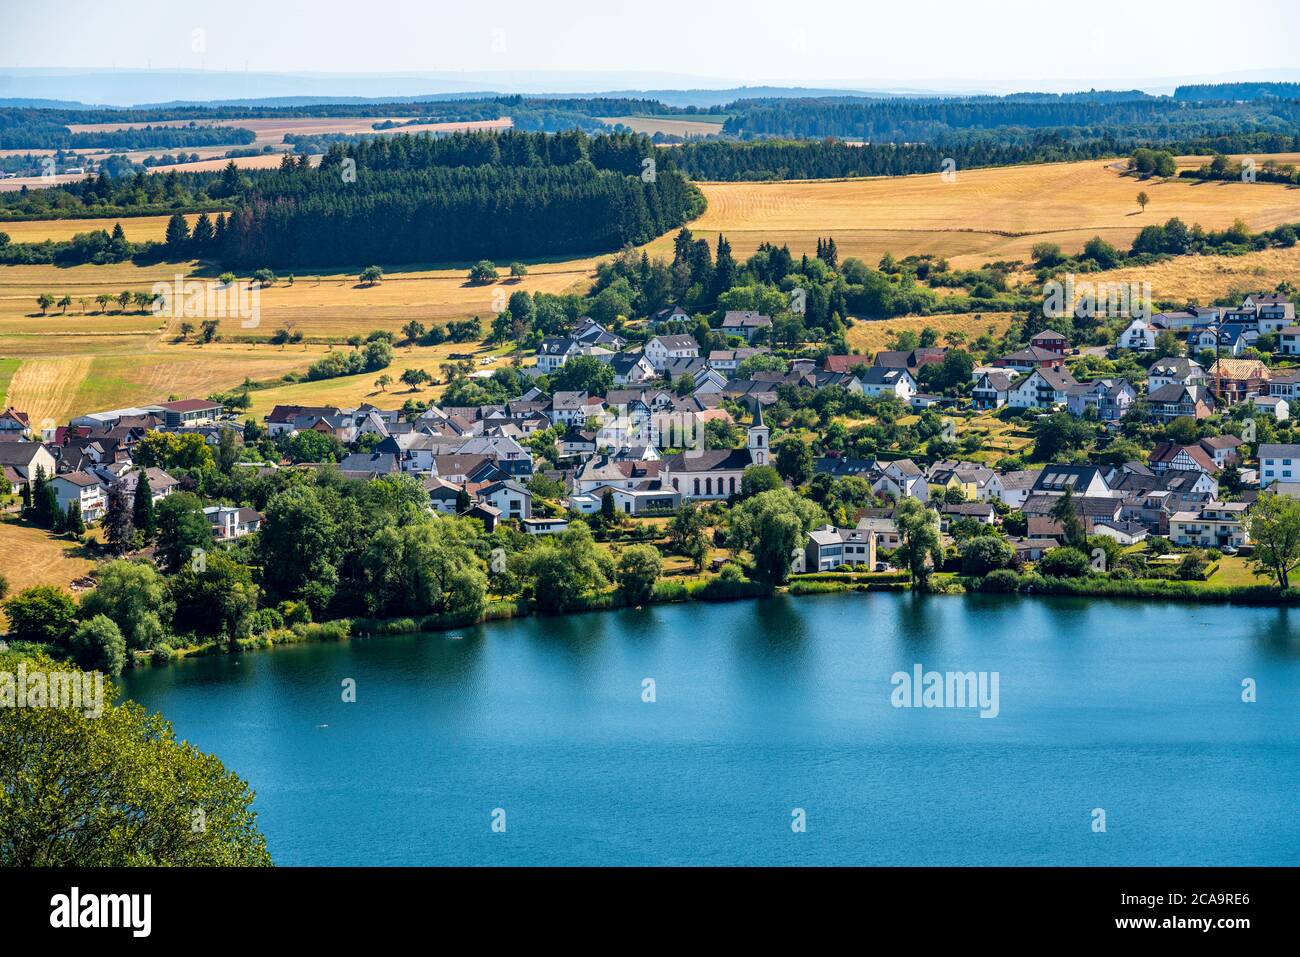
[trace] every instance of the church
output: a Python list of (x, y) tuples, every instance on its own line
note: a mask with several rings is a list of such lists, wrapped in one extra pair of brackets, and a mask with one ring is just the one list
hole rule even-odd
[(752, 465), (770, 465), (769, 430), (764, 423), (760, 405), (747, 432), (747, 447), (742, 449), (707, 450), (702, 448), (676, 453), (664, 459), (660, 469), (660, 480), (665, 487), (670, 487), (681, 494), (683, 500), (724, 500), (741, 491), (743, 472)]

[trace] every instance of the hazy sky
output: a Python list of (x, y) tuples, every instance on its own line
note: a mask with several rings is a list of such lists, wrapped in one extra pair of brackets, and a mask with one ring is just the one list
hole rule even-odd
[(61, 0), (49, 4), (0, 0), (0, 68), (48, 66), (340, 72), (479, 71), (537, 71), (662, 72), (746, 82), (844, 85), (871, 82), (893, 86), (947, 80), (995, 83), (1047, 79), (1092, 83), (1300, 66), (1300, 7), (1295, 0), (1257, 0), (1236, 6), (1219, 0), (1184, 0), (1176, 5), (1065, 0), (918, 0), (825, 0), (809, 3), (769, 0), (547, 0), (478, 2), (421, 0), (225, 0), (209, 3), (144, 0)]

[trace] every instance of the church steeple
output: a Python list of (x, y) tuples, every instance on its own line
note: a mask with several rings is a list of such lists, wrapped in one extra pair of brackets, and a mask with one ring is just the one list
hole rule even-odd
[(755, 412), (753, 420), (747, 431), (747, 442), (752, 464), (757, 465), (768, 465), (769, 447), (769, 428), (764, 424), (761, 403), (755, 400)]

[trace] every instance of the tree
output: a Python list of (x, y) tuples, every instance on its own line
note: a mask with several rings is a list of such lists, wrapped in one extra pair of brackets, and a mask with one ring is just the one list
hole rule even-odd
[(75, 536), (79, 536), (85, 533), (86, 529), (79, 499), (74, 498), (69, 502), (63, 524), (64, 530)]
[(942, 562), (942, 545), (935, 513), (915, 498), (903, 497), (895, 507), (895, 522), (899, 531), (900, 543), (895, 555), (895, 562), (907, 569), (912, 585), (927, 584), (932, 570), (931, 563), (936, 566)]
[(66, 591), (51, 585), (38, 585), (27, 589), (8, 599), (2, 605), (9, 624), (8, 636), (12, 640), (61, 645), (72, 632), (76, 623), (77, 604)]
[(656, 584), (662, 573), (662, 557), (658, 549), (648, 544), (631, 545), (624, 549), (618, 559), (616, 575), (618, 583), (628, 604), (635, 605), (643, 604), (651, 598)]
[(331, 463), (340, 461), (344, 450), (339, 440), (333, 436), (311, 430), (304, 430), (294, 433), (285, 444), (285, 451), (296, 463)]
[(1137, 195), (1136, 200), (1143, 212), (1151, 199), (1145, 191), (1140, 191)]
[(742, 497), (748, 498), (764, 492), (782, 488), (783, 481), (779, 472), (773, 466), (765, 465), (759, 466), (748, 466), (742, 473), (741, 493)]
[(808, 532), (825, 521), (825, 515), (819, 506), (786, 488), (778, 488), (758, 493), (734, 507), (729, 515), (729, 543), (733, 549), (747, 549), (753, 555), (757, 577), (771, 582), (783, 584), (789, 577), (794, 551), (805, 547)]
[(1290, 575), (1300, 564), (1300, 501), (1270, 493), (1262, 493), (1248, 516), (1249, 535), (1255, 546), (1249, 562), (1257, 571), (1271, 575), (1281, 590), (1290, 588)]
[(615, 521), (617, 517), (616, 505), (612, 490), (607, 487), (602, 494), (601, 503), (601, 519), (607, 523)]
[(143, 561), (116, 560), (107, 563), (100, 569), (96, 588), (82, 599), (80, 614), (83, 619), (102, 614), (115, 623), (124, 637), (127, 647), (132, 650), (152, 650), (168, 636), (167, 625), (171, 620), (173, 608), (167, 582), (150, 563)]
[(710, 551), (709, 539), (706, 533), (707, 523), (704, 514), (694, 501), (685, 502), (667, 525), (669, 547), (676, 553), (689, 559), (697, 572), (703, 569)]
[(1086, 533), (1082, 522), (1072, 489), (1067, 485), (1063, 493), (1051, 507), (1050, 516), (1062, 526), (1064, 540), (1067, 545), (1077, 545), (1084, 542)]
[(418, 391), (420, 385), (424, 383), (432, 382), (432, 375), (424, 369), (414, 368), (403, 370), (400, 377), (401, 382), (411, 387), (411, 391)]
[(489, 260), (481, 260), (472, 267), (469, 273), (469, 282), (476, 284), (485, 284), (495, 282), (499, 277), (498, 271), (493, 263)]
[(65, 294), (58, 300), (57, 305), (61, 308), (62, 313), (66, 314), (67, 308), (71, 305), (72, 300), (70, 295)]
[(419, 340), (426, 332), (426, 327), (421, 321), (411, 319), (400, 328), (407, 342), (413, 344)]
[(509, 268), (511, 277), (517, 279), (524, 277), (528, 274), (528, 269), (526, 265), (520, 262), (512, 262)]
[(188, 224), (183, 214), (175, 213), (170, 218), (167, 225), (165, 235), (165, 243), (170, 254), (178, 254), (187, 246), (190, 235)]
[(795, 486), (806, 485), (811, 481), (813, 474), (814, 457), (810, 445), (795, 436), (787, 436), (775, 444), (776, 468), (780, 476)]
[(341, 554), (337, 523), (314, 487), (296, 486), (274, 494), (267, 502), (263, 526), (257, 540), (263, 570), (263, 584), (279, 598), (304, 598), (318, 612), (324, 609), (332, 599), (338, 580), (337, 565)]
[(101, 671), (112, 676), (120, 675), (126, 661), (126, 643), (117, 625), (105, 615), (96, 615), (78, 626), (69, 640), (71, 651), (78, 664), (84, 669)]
[(969, 539), (962, 545), (961, 554), (963, 575), (983, 576), (995, 570), (1006, 567), (1012, 560), (1014, 553), (1010, 545), (1003, 539), (995, 535), (979, 535)]
[(361, 284), (371, 286), (382, 281), (383, 272), (380, 266), (376, 265), (371, 265), (363, 269), (359, 275), (359, 280)]
[(549, 536), (523, 554), (519, 562), (522, 576), (531, 581), (534, 600), (542, 610), (556, 612), (571, 607), (583, 595), (607, 586), (614, 570), (612, 561), (607, 553), (596, 548), (589, 529), (585, 523), (576, 521), (561, 536)]
[(112, 483), (109, 488), (103, 525), (106, 542), (119, 553), (124, 551), (129, 547), (134, 529), (132, 521), (131, 505), (128, 501), (124, 484), (118, 479)]
[(377, 531), (361, 557), (365, 606), (373, 615), (398, 615), (453, 614), (476, 620), (486, 607), (488, 580), (483, 564), (474, 551), (476, 533), (465, 520), (434, 515), (412, 524), (385, 527)]
[(261, 590), (253, 583), (251, 568), (235, 560), (223, 550), (215, 550), (201, 563), (191, 563), (171, 580), (171, 592), (175, 605), (174, 619), (178, 630), (202, 636), (219, 637), (232, 642), (250, 636)]
[(566, 391), (585, 392), (591, 395), (605, 395), (613, 385), (614, 371), (612, 365), (601, 361), (594, 356), (578, 355), (568, 360), (565, 365), (550, 376), (551, 392)]
[(166, 572), (174, 573), (194, 559), (196, 549), (204, 554), (213, 548), (212, 526), (203, 511), (201, 501), (192, 493), (176, 492), (163, 499), (154, 511), (157, 528), (157, 556)]
[(146, 542), (151, 540), (155, 532), (153, 496), (146, 470), (142, 468), (138, 470), (132, 505), (132, 523), (137, 531), (142, 534)]
[[(170, 723), (128, 699), (117, 705), (118, 689), (109, 681), (103, 689), (104, 708), (93, 717), (73, 708), (0, 708), (0, 779), (10, 785), (0, 790), (0, 864), (13, 867), (269, 866), (271, 861), (251, 808), (253, 796), (245, 782), (224, 768), (218, 759), (176, 739)], [(42, 657), (28, 660), (28, 666), (49, 673), (58, 669), (78, 679), (77, 670)], [(12, 654), (0, 657), (4, 670), (13, 671), (20, 659)], [(202, 828), (194, 827), (196, 813), (202, 813)]]

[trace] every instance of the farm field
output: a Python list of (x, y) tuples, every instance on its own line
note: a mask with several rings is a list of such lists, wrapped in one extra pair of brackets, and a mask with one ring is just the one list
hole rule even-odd
[[(76, 234), (103, 229), (111, 232), (115, 224), (121, 222), (126, 239), (133, 242), (160, 241), (164, 239), (169, 215), (135, 217), (64, 219), (58, 220), (0, 221), (0, 232), (6, 233), (14, 243), (27, 243), (70, 240)], [(187, 214), (186, 218), (191, 227), (199, 214)]]
[(661, 133), (685, 137), (715, 135), (721, 131), (723, 124), (722, 120), (703, 120), (685, 119), (669, 116), (660, 117), (650, 116), (618, 116), (616, 117), (600, 117), (601, 121), (612, 126), (618, 124), (628, 127), (635, 132), (650, 135)]
[[(596, 258), (534, 265), (524, 279), (483, 286), (468, 285), (463, 268), (392, 273), (379, 285), (362, 288), (354, 275), (299, 277), (292, 286), (283, 281), (262, 292), (260, 324), (245, 330), (234, 318), (224, 322), (220, 332), (228, 341), (201, 346), (175, 342), (181, 322), (135, 311), (119, 312), (115, 303), (101, 314), (94, 295), (141, 290), (192, 272), (194, 263), (173, 263), (141, 268), (130, 264), (60, 268), (49, 266), (0, 267), (0, 370), (9, 369), (8, 401), (40, 421), (64, 422), (70, 416), (95, 410), (164, 400), (172, 396), (201, 396), (238, 385), (247, 377), (259, 382), (302, 370), (327, 351), (327, 344), (311, 344), (312, 339), (337, 341), (376, 329), (396, 331), (411, 318), (430, 326), (479, 315), (487, 322), (515, 290), (560, 292), (586, 286), (593, 277)], [(293, 385), (253, 394), (259, 402), (307, 401), (309, 393), (322, 401), (353, 405), (366, 400), (377, 374)], [(436, 375), (450, 352), (472, 350), (473, 344), (400, 350), (390, 373), (395, 379), (405, 367), (420, 367)], [(308, 343), (283, 347), (240, 339), (267, 339), (280, 327), (304, 333)], [(72, 295), (73, 305), (64, 313), (56, 307), (41, 317), (35, 299), (41, 292)]]
[[(1035, 242), (1051, 240), (1070, 253), (1095, 234), (1123, 246), (1145, 225), (1176, 217), (1211, 228), (1224, 228), (1240, 217), (1257, 230), (1300, 220), (1300, 192), (1278, 184), (1140, 180), (1122, 175), (1110, 162), (1096, 161), (958, 171), (954, 182), (944, 182), (938, 174), (852, 180), (700, 184), (709, 202), (708, 210), (690, 226), (695, 233), (711, 240), (723, 231), (738, 255), (747, 255), (762, 242), (789, 243), (793, 253), (814, 252), (817, 237), (834, 236), (842, 259), (853, 255), (873, 263), (887, 250), (900, 257), (915, 252), (932, 252), (948, 257), (955, 268), (972, 268), (999, 259), (1025, 259)], [(1134, 201), (1139, 189), (1152, 197), (1144, 213)], [(659, 246), (670, 247), (670, 239), (657, 241)]]
[(1271, 249), (1238, 256), (1182, 256), (1144, 267), (1132, 267), (1097, 273), (1086, 278), (1100, 282), (1140, 283), (1149, 281), (1152, 285), (1152, 295), (1155, 300), (1173, 300), (1179, 302), (1194, 298), (1200, 305), (1207, 305), (1224, 296), (1239, 298), (1246, 293), (1262, 289), (1271, 290), (1284, 281), (1295, 282), (1300, 275), (1300, 245), (1286, 249)]
[[(177, 344), (155, 337), (142, 336), (100, 340), (98, 352), (64, 350), (24, 357), (9, 382), (6, 402), (29, 413), (33, 422), (45, 425), (63, 424), (72, 416), (92, 411), (194, 396), (200, 397), (238, 385), (246, 378), (257, 380), (273, 379), (292, 371), (300, 371), (325, 352), (324, 348), (300, 346), (281, 348), (233, 343)], [(0, 338), (0, 351), (8, 351), (9, 342)]]
[(925, 327), (934, 328), (939, 334), (939, 344), (943, 344), (945, 334), (958, 331), (963, 332), (971, 339), (977, 338), (993, 327), (995, 336), (1005, 333), (1013, 318), (1011, 313), (976, 313), (972, 314), (949, 314), (926, 316), (913, 316), (874, 321), (855, 321), (846, 332), (846, 342), (851, 350), (867, 355), (889, 348), (888, 341), (890, 334), (902, 331), (920, 332)]

